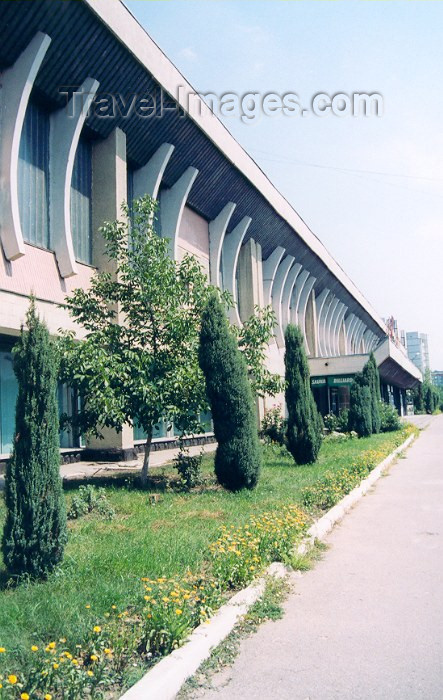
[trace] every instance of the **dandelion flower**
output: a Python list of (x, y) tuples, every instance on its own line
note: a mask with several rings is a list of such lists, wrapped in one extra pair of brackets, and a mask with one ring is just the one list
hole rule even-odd
[(8, 676), (8, 681), (11, 685), (15, 685), (16, 684), (18, 680), (16, 675), (11, 674), (11, 675)]
[(184, 612), (180, 609), (178, 608), (175, 611), (177, 616), (178, 615), (182, 615), (182, 612)]
[(96, 633), (100, 633), (101, 631), (101, 627), (97, 625), (95, 627), (94, 625), (93, 631)]
[(31, 647), (31, 651), (35, 652), (38, 651), (39, 647), (38, 649), (38, 646), (34, 645), (32, 646)]

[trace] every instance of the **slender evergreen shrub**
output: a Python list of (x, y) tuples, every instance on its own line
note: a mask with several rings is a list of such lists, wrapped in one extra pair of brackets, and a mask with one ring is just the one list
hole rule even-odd
[(261, 452), (259, 443), (255, 405), (245, 362), (238, 348), (236, 340), (230, 332), (224, 310), (216, 294), (212, 293), (203, 312), (200, 336), (199, 361), (206, 380), (206, 390), (212, 413), (215, 437), (218, 443), (215, 459), (215, 473), (220, 484), (233, 492), (245, 488), (252, 489), (257, 483), (261, 467)]
[(371, 392), (371, 411), (372, 433), (379, 433), (381, 424), (380, 407), (380, 402), (381, 398), (380, 391), (380, 384), (379, 373), (374, 355), (371, 351), (368, 361), (363, 369), (363, 376)]
[(323, 428), (323, 424), (314, 399), (310, 385), (310, 377), (308, 364), (304, 348), (303, 335), (297, 326), (290, 324), (286, 327), (285, 338), (285, 367), (286, 389), (285, 395), (288, 413), (287, 426), (287, 447), (297, 464), (305, 464), (315, 462), (321, 445)]
[(370, 389), (361, 372), (355, 375), (350, 390), (349, 427), (350, 430), (354, 430), (360, 437), (372, 435), (372, 398)]
[(18, 395), (16, 408), (15, 436), (13, 453), (6, 472), (5, 489), (6, 519), (2, 542), (4, 561), (9, 573), (14, 575), (28, 574), (34, 577), (43, 577), (61, 561), (67, 538), (65, 503), (60, 476), (59, 431), (58, 407), (56, 398), (57, 378), (57, 359), (47, 328), (36, 314), (34, 300), (31, 304), (27, 314), (27, 330), (22, 329), (20, 337), (14, 349), (14, 370), (18, 380)]

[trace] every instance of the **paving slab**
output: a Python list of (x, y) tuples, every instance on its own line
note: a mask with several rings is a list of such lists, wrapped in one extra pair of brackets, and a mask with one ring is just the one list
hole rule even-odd
[(257, 633), (242, 642), (239, 655), (234, 664), (214, 678), (213, 689), (195, 692), (193, 697), (211, 700), (430, 700), (443, 697), (443, 545), (443, 415), (432, 418), (428, 428), (390, 471), (327, 538), (330, 548), (315, 568), (298, 579), (285, 607), (283, 620), (264, 624)]

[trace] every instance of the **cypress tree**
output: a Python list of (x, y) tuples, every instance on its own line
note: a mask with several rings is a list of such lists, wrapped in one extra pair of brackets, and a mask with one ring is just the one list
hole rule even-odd
[(309, 367), (304, 348), (303, 335), (297, 326), (290, 324), (286, 327), (285, 338), (285, 367), (286, 389), (285, 395), (288, 414), (287, 427), (287, 446), (297, 464), (305, 464), (315, 462), (321, 445), (322, 437), (322, 421), (316, 405), (310, 385)]
[(233, 492), (245, 488), (253, 489), (258, 481), (261, 464), (261, 452), (258, 437), (256, 411), (252, 392), (248, 377), (246, 364), (238, 348), (236, 340), (230, 332), (224, 310), (216, 294), (210, 296), (202, 316), (202, 322), (200, 335), (199, 362), (206, 380), (206, 390), (212, 413), (215, 435), (218, 445), (215, 457), (215, 473), (220, 484)]
[(355, 375), (350, 391), (349, 428), (357, 433), (360, 437), (372, 435), (372, 398), (370, 389), (361, 372)]
[(371, 396), (371, 411), (372, 433), (379, 433), (381, 424), (380, 407), (379, 409), (381, 399), (379, 373), (374, 355), (371, 351), (368, 361), (363, 369), (363, 376), (370, 390)]
[(67, 538), (65, 503), (60, 476), (59, 431), (59, 421), (56, 395), (58, 362), (47, 328), (36, 314), (34, 299), (27, 313), (27, 331), (22, 328), (20, 337), (14, 349), (14, 370), (18, 380), (18, 392), (15, 423), (15, 438), (12, 457), (7, 467), (5, 485), (6, 520), (3, 534), (2, 545), (5, 564), (9, 573), (14, 575), (26, 573), (34, 577), (43, 577), (61, 561)]

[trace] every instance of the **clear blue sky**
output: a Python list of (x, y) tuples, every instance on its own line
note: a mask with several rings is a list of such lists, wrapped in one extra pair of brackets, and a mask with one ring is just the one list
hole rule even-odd
[(422, 1), (367, 2), (355, 0), (317, 1), (249, 0), (126, 0), (127, 6), (198, 92), (296, 92), (306, 104), (315, 93), (380, 92), (384, 98), (384, 115), (378, 118), (265, 116), (252, 124), (244, 125), (239, 118), (224, 118), (225, 124), (319, 237), (381, 316), (394, 315), (404, 329), (428, 332), (432, 369), (443, 369), (443, 22), (443, 3)]

